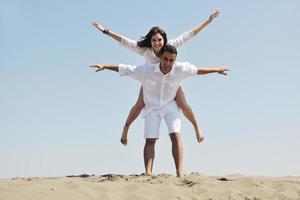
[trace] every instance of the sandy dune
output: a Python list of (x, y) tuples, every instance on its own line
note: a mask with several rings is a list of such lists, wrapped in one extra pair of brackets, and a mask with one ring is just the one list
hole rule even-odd
[(122, 175), (112, 175), (92, 176), (86, 175), (63, 177), (39, 178), (24, 178), (0, 179), (0, 200), (82, 200), (137, 200), (148, 200), (152, 199), (171, 200), (183, 200), (187, 199), (194, 200), (211, 200), (230, 199), (259, 200), (294, 199), (300, 200), (300, 177), (264, 177), (244, 176), (236, 174), (219, 177), (208, 176), (197, 173), (192, 173), (182, 178), (177, 178), (173, 176), (165, 174), (160, 174), (152, 177), (140, 175), (132, 175), (128, 176)]

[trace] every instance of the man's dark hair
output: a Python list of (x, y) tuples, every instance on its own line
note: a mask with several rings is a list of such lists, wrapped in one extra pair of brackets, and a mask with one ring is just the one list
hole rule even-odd
[(175, 54), (177, 57), (177, 52), (176, 47), (175, 47), (171, 45), (168, 44), (163, 47), (162, 48), (160, 51), (159, 55), (162, 56), (163, 53), (166, 52), (173, 54)]

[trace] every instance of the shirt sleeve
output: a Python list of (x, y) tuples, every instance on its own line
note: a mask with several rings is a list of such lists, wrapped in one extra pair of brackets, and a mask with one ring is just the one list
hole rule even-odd
[(180, 66), (181, 66), (182, 72), (182, 77), (185, 78), (190, 77), (188, 76), (193, 76), (197, 75), (198, 68), (194, 65), (188, 62), (182, 62), (177, 64)]
[(144, 51), (145, 53), (145, 48), (142, 48), (137, 45), (137, 41), (129, 39), (130, 38), (122, 37), (121, 40), (120, 44), (126, 48), (134, 52), (139, 54), (143, 54)]
[(122, 76), (128, 75), (129, 76), (136, 80), (140, 81), (142, 82), (144, 74), (144, 67), (145, 67), (144, 65), (136, 66), (121, 64), (120, 63), (118, 67), (119, 69), (119, 74)]
[(175, 46), (177, 48), (181, 46), (190, 40), (194, 38), (194, 35), (192, 31), (187, 31), (185, 32), (177, 37), (177, 38), (169, 40), (168, 44)]

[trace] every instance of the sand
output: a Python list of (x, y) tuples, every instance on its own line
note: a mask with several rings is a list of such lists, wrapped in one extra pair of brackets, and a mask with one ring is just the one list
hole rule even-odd
[(192, 173), (184, 177), (180, 178), (166, 174), (161, 174), (153, 176), (135, 175), (114, 175), (110, 174), (99, 176), (89, 175), (85, 175), (66, 177), (60, 177), (38, 178), (40, 177), (24, 178), (0, 179), (0, 200), (97, 200), (151, 200), (155, 199), (168, 200), (220, 200), (222, 199), (263, 200), (269, 199), (274, 200), (278, 199), (287, 200), (295, 199), (300, 200), (300, 177), (274, 177), (252, 176), (244, 176), (237, 174), (220, 177), (208, 176), (197, 173)]

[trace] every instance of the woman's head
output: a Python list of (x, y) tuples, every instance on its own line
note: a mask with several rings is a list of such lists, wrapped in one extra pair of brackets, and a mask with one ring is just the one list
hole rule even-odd
[(141, 40), (138, 41), (138, 46), (141, 47), (151, 48), (152, 47), (156, 53), (160, 53), (159, 52), (163, 46), (165, 46), (167, 42), (167, 36), (164, 30), (159, 27), (155, 26), (157, 27), (152, 27), (149, 32), (148, 32), (146, 36), (142, 37)]

